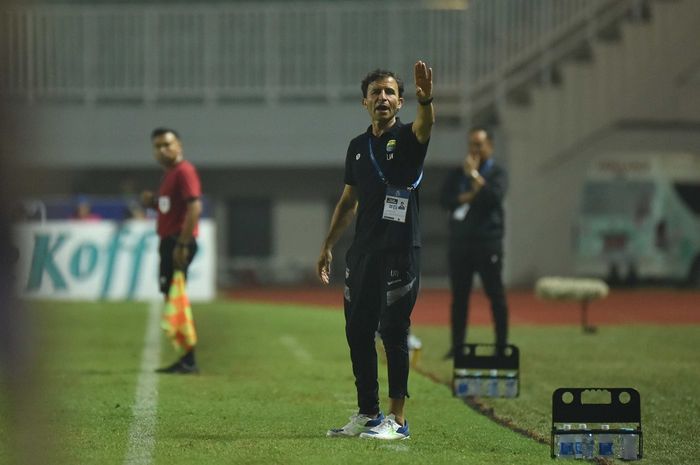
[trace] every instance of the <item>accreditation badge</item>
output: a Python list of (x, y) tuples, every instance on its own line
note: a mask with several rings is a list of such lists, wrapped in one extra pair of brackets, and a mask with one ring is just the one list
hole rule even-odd
[(383, 214), (382, 219), (404, 223), (406, 222), (406, 217), (409, 203), (410, 191), (404, 188), (400, 188), (393, 186), (387, 186)]
[(158, 199), (158, 208), (161, 213), (166, 214), (170, 209), (171, 204), (170, 201), (170, 197), (166, 196), (160, 196)]

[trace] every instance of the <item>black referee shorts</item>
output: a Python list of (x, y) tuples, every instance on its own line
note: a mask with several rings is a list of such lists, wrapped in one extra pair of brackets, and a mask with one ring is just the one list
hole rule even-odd
[[(177, 243), (178, 236), (170, 236), (160, 239), (159, 250), (160, 259), (159, 276), (159, 283), (160, 291), (167, 297), (173, 277), (174, 272), (173, 253)], [(193, 259), (198, 249), (196, 241), (194, 238), (187, 248), (189, 249), (188, 260), (183, 271), (186, 278), (189, 266)]]

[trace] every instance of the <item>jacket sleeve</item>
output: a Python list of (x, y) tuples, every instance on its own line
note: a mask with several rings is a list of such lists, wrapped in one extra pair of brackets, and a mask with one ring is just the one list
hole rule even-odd
[(450, 171), (446, 177), (441, 189), (440, 200), (441, 206), (447, 210), (452, 211), (459, 206), (458, 197), (460, 193), (459, 190), (459, 180), (457, 171)]
[(492, 172), (488, 177), (485, 184), (472, 203), (472, 207), (490, 207), (502, 203), (508, 187), (508, 181), (507, 172), (502, 168), (498, 166), (495, 166)]

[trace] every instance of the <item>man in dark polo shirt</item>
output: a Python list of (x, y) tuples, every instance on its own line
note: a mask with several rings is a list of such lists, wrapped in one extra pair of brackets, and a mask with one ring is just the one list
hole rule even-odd
[[(198, 222), (202, 211), (200, 179), (194, 166), (185, 160), (179, 135), (175, 130), (167, 128), (157, 128), (152, 131), (151, 138), (155, 157), (165, 170), (157, 196), (147, 190), (140, 195), (143, 206), (157, 210), (157, 232), (160, 239), (159, 251), (160, 259), (159, 281), (160, 289), (166, 300), (175, 270), (182, 270), (186, 277), (188, 268), (197, 250)], [(184, 355), (174, 363), (157, 371), (163, 373), (189, 374), (198, 372), (195, 357), (194, 347), (186, 347)]]
[[(413, 66), (418, 108), (414, 123), (403, 124), (396, 116), (403, 104), (403, 83), (395, 74), (384, 70), (376, 70), (368, 74), (362, 82), (363, 104), (370, 116), (371, 124), (367, 131), (350, 141), (346, 157), (344, 190), (334, 212), (327, 237), (322, 246), (317, 266), (318, 276), (325, 285), (329, 283), (332, 249), (344, 230), (357, 215), (354, 241), (347, 254), (347, 262), (344, 299), (347, 337), (355, 380), (359, 410), (344, 427), (328, 430), (327, 436), (359, 436), (364, 438), (389, 440), (409, 438), (409, 427), (404, 415), (405, 399), (408, 395), (409, 354), (407, 341), (411, 314), (419, 289), (419, 188), (423, 173), (423, 165), (434, 119), (432, 100), (432, 70), (420, 60)], [(377, 354), (375, 347), (375, 334), (378, 330), (386, 352), (389, 383), (389, 414), (385, 417), (379, 407)]]

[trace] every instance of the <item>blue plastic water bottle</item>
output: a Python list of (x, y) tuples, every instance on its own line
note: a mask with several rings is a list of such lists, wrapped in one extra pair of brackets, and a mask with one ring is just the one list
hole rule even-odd
[[(576, 459), (584, 459), (584, 436), (581, 432), (574, 435), (574, 454)], [(579, 430), (583, 430), (587, 429), (587, 424), (579, 424), (578, 427)]]
[(582, 434), (582, 438), (583, 448), (582, 450), (584, 459), (593, 459), (595, 452), (595, 446), (593, 434), (589, 431)]
[(470, 379), (470, 384), (469, 395), (477, 397), (481, 396), (482, 386), (482, 371), (474, 371)]
[[(575, 457), (574, 444), (573, 439), (574, 441), (573, 435), (569, 434), (562, 434), (560, 435), (555, 435), (555, 455), (562, 459), (574, 459)], [(563, 430), (567, 431), (571, 430), (571, 424), (563, 424)]]
[(468, 395), (469, 387), (469, 379), (467, 378), (468, 370), (462, 369), (455, 369), (454, 388), (455, 395), (459, 397), (465, 397)]
[(624, 460), (638, 460), (639, 444), (639, 437), (635, 430), (630, 428), (625, 428), (625, 434), (621, 434), (621, 458)]
[(498, 370), (492, 369), (489, 374), (489, 378), (487, 388), (487, 392), (489, 397), (499, 397), (499, 388)]
[(506, 375), (507, 377), (505, 381), (505, 389), (504, 396), (507, 398), (512, 398), (517, 396), (518, 390), (518, 381), (516, 377), (516, 374), (511, 372)]
[[(601, 457), (614, 457), (615, 453), (614, 440), (614, 436), (608, 433), (601, 433), (598, 437), (598, 446), (597, 455)], [(601, 425), (601, 429), (607, 432), (610, 428), (609, 425), (605, 424)]]

